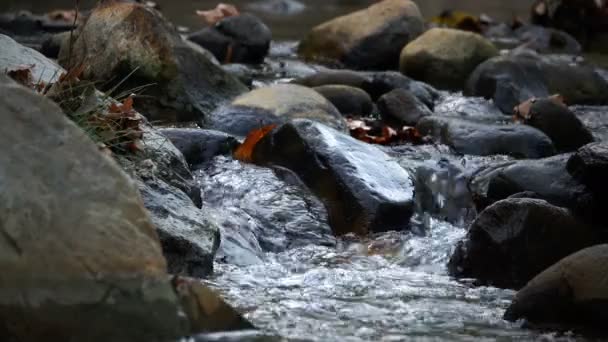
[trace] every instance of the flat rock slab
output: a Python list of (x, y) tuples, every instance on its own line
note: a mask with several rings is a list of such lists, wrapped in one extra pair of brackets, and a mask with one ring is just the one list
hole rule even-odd
[(335, 234), (340, 235), (354, 233), (363, 235), (372, 232), (406, 229), (413, 211), (413, 183), (409, 173), (399, 166), (399, 164), (375, 146), (364, 143), (333, 129), (313, 121), (299, 119), (283, 125), (259, 142), (254, 151), (254, 161), (261, 164), (270, 164), (283, 166), (295, 172), (303, 181), (324, 203), (328, 210), (330, 224)]

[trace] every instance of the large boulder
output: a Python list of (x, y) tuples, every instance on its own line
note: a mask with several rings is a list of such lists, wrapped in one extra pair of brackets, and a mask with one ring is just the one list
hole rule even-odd
[(416, 127), (422, 135), (430, 136), (436, 141), (449, 146), (459, 153), (484, 156), (489, 155), (502, 154), (522, 158), (540, 158), (555, 155), (555, 149), (550, 139), (542, 132), (534, 128), (523, 125), (505, 125), (478, 123), (473, 121), (455, 118), (432, 116), (421, 118)]
[(533, 279), (522, 289), (518, 292), (515, 298), (505, 313), (505, 319), (512, 321), (524, 319), (535, 326), (563, 330), (574, 330), (605, 334), (608, 320), (608, 312), (605, 307), (608, 302), (608, 285), (606, 277), (608, 273), (608, 245), (603, 244), (587, 248), (565, 258), (544, 271)]
[(137, 96), (135, 102), (136, 109), (153, 120), (172, 121), (188, 121), (201, 120), (221, 103), (246, 91), (246, 87), (207, 58), (203, 52), (193, 48), (184, 41), (173, 27), (157, 11), (135, 3), (110, 1), (103, 3), (93, 10), (83, 27), (78, 31), (78, 37), (71, 46), (67, 44), (62, 47), (59, 58), (60, 64), (67, 69), (84, 66), (82, 78), (93, 81), (103, 86), (103, 90), (113, 90), (117, 92), (133, 92), (143, 90), (143, 96)]
[(245, 13), (237, 16), (232, 16), (225, 18), (216, 24), (193, 33), (188, 36), (188, 39), (208, 50), (220, 61), (228, 63), (241, 63), (258, 64), (263, 63), (269, 51), (272, 38), (272, 34), (269, 28), (258, 18), (251, 14)]
[(52, 83), (58, 80), (64, 70), (54, 62), (50, 60), (36, 50), (23, 46), (8, 36), (0, 34), (0, 46), (3, 46), (0, 50), (0, 73), (17, 70), (24, 68), (30, 70), (31, 74), (32, 82), (36, 83), (39, 82), (46, 84)]
[(338, 62), (350, 68), (361, 69), (385, 70), (397, 68), (400, 51), (405, 45), (424, 31), (424, 22), (417, 6), (412, 0), (386, 0), (374, 4), (367, 8), (332, 20), (317, 26), (301, 41), (298, 50), (299, 55), (306, 59), (326, 60)]
[(442, 28), (433, 28), (411, 42), (404, 47), (400, 56), (400, 71), (413, 78), (430, 84), (440, 89), (461, 90), (469, 76), (477, 66), (486, 60), (498, 55), (498, 51), (492, 43), (478, 34), (454, 29)]
[(554, 94), (561, 94), (567, 104), (602, 104), (608, 102), (608, 83), (589, 66), (570, 63), (533, 54), (514, 54), (492, 58), (479, 65), (471, 75), (466, 85), (464, 93), (469, 96), (479, 96), (492, 99), (504, 113), (511, 113), (515, 106), (534, 97), (541, 98)]
[(334, 105), (339, 110), (341, 114), (345, 115), (366, 116), (370, 115), (373, 109), (373, 103), (370, 95), (360, 88), (342, 85), (324, 85), (312, 88), (319, 93)]
[(458, 245), (449, 263), (450, 274), (459, 277), (477, 279), (478, 284), (490, 285), (505, 288), (521, 288), (536, 275), (566, 256), (579, 250), (604, 241), (599, 230), (582, 222), (566, 209), (554, 206), (542, 200), (525, 198), (511, 198), (495, 203), (481, 212), (469, 229), (466, 239)]
[(433, 114), (429, 108), (420, 100), (408, 91), (402, 88), (398, 88), (380, 97), (377, 102), (378, 109), (383, 119), (384, 120), (392, 124), (396, 124), (412, 126), (416, 126), (419, 120)]
[[(521, 105), (516, 108), (516, 115), (520, 116), (524, 123), (538, 129), (546, 134), (552, 141), (558, 152), (572, 152), (594, 140), (591, 132), (585, 126), (579, 118), (566, 106), (551, 98), (545, 98), (543, 99), (532, 99)], [(524, 110), (524, 114), (519, 112)]]
[(210, 120), (206, 123), (208, 128), (240, 136), (244, 136), (253, 130), (266, 125), (282, 123), (297, 118), (306, 118), (320, 122), (339, 130), (346, 130), (346, 122), (334, 105), (316, 91), (308, 88), (293, 84), (280, 84), (256, 89), (235, 99), (232, 103), (217, 110), (210, 116)]
[(316, 122), (300, 119), (280, 126), (260, 141), (254, 149), (253, 160), (257, 163), (283, 166), (295, 172), (310, 189), (324, 202), (328, 212), (330, 224), (336, 236), (351, 233), (363, 235), (369, 233), (408, 228), (410, 218), (413, 213), (413, 184), (410, 175), (386, 154), (376, 147), (357, 140), (347, 135)]
[(211, 160), (214, 157), (218, 155), (229, 154), (240, 144), (235, 137), (219, 131), (188, 128), (165, 128), (159, 130), (161, 134), (168, 138), (176, 148), (178, 148), (193, 171), (201, 167), (200, 165)]
[(127, 341), (162, 341), (174, 339), (185, 333), (181, 328), (176, 297), (168, 281), (165, 262), (155, 231), (134, 183), (123, 173), (115, 162), (103, 155), (85, 133), (70, 122), (56, 105), (7, 80), (6, 76), (0, 75), (0, 139), (4, 147), (0, 153), (0, 172), (3, 183), (0, 204), (0, 339), (28, 341), (48, 340)]

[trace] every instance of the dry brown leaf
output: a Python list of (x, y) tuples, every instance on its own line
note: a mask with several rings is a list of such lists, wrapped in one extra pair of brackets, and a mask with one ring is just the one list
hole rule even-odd
[(33, 78), (32, 69), (36, 66), (32, 64), (33, 65), (23, 65), (13, 69), (6, 71), (6, 74), (15, 81), (26, 87), (31, 88), (35, 88)]
[(274, 129), (277, 125), (273, 124), (256, 129), (249, 133), (246, 138), (244, 142), (234, 151), (233, 155), (235, 159), (245, 162), (252, 162), (253, 151), (258, 142)]

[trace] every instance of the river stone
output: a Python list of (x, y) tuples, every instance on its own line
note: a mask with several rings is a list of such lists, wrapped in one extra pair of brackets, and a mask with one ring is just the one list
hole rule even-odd
[(196, 334), (200, 333), (221, 332), (247, 330), (255, 329), (255, 327), (239, 313), (222, 299), (219, 294), (197, 279), (182, 277), (174, 277), (173, 282), (177, 294), (183, 309), (191, 324), (191, 332)]
[(168, 138), (181, 152), (190, 166), (194, 170), (200, 168), (200, 165), (210, 160), (217, 155), (230, 154), (236, 148), (239, 143), (235, 137), (219, 131), (188, 128), (165, 128), (159, 130), (161, 134)]
[(509, 198), (495, 203), (482, 211), (470, 227), (465, 241), (459, 243), (449, 262), (449, 270), (452, 275), (463, 278), (476, 278), (479, 284), (495, 286), (503, 288), (521, 288), (536, 275), (566, 256), (579, 250), (604, 241), (597, 230), (576, 218), (569, 210), (554, 206), (543, 200), (524, 198)]
[(169, 122), (201, 120), (223, 102), (244, 92), (248, 89), (236, 79), (211, 62), (203, 53), (187, 44), (173, 27), (156, 11), (140, 4), (125, 2), (103, 2), (92, 11), (85, 24), (80, 30), (77, 38), (70, 49), (66, 47), (60, 50), (59, 63), (68, 69), (83, 64), (85, 68), (81, 78), (93, 81), (103, 86), (103, 90), (108, 90), (120, 85), (114, 92), (131, 92), (145, 85), (144, 96), (135, 97), (135, 108), (154, 121), (165, 121)]
[(602, 244), (584, 249), (566, 257), (544, 271), (533, 279), (522, 289), (518, 293), (504, 315), (505, 319), (512, 321), (524, 319), (536, 326), (550, 327), (550, 329), (569, 330), (589, 329), (605, 333), (606, 323), (608, 319), (608, 312), (605, 307), (608, 302), (608, 287), (606, 275), (608, 271), (608, 244)]
[(572, 152), (594, 140), (592, 134), (575, 114), (564, 105), (557, 103), (553, 100), (548, 98), (542, 99), (534, 99), (530, 105), (529, 112), (524, 120), (525, 124), (529, 125), (538, 129), (546, 134), (552, 141), (557, 151), (562, 152)]
[(573, 55), (578, 55), (582, 52), (582, 48), (579, 42), (573, 37), (566, 32), (550, 28), (534, 25), (525, 25), (515, 30), (515, 34), (520, 41), (528, 48), (532, 49), (540, 53), (557, 53)]
[(0, 171), (2, 182), (0, 217), (0, 340), (40, 341), (44, 340), (67, 341), (167, 341), (183, 336), (176, 297), (167, 279), (166, 266), (154, 228), (134, 184), (111, 159), (103, 155), (85, 133), (70, 122), (55, 104), (17, 85), (0, 73), (0, 139), (4, 147), (0, 153)]
[(172, 274), (185, 275), (200, 278), (208, 277), (213, 271), (213, 263), (215, 254), (219, 246), (220, 240), (219, 228), (211, 221), (207, 219), (202, 211), (196, 207), (186, 193), (159, 180), (147, 181), (138, 180), (138, 187), (142, 196), (144, 203), (157, 230), (165, 257), (168, 264), (168, 271)]
[(282, 123), (297, 118), (305, 118), (317, 121), (339, 130), (346, 131), (346, 122), (337, 109), (326, 99), (314, 90), (294, 84), (280, 84), (256, 89), (237, 98), (230, 104), (219, 109), (212, 114), (207, 124), (208, 128), (243, 137), (253, 130), (266, 125)]
[(432, 28), (411, 42), (404, 47), (400, 56), (400, 71), (413, 78), (430, 84), (440, 89), (459, 90), (463, 88), (468, 77), (478, 65), (488, 59), (498, 55), (498, 51), (492, 43), (479, 34), (446, 28)]
[(388, 122), (402, 125), (415, 126), (421, 118), (432, 115), (433, 114), (426, 105), (408, 91), (402, 88), (398, 88), (380, 97), (377, 103), (378, 109), (383, 119)]
[(312, 88), (329, 101), (339, 110), (341, 114), (346, 115), (366, 116), (370, 115), (373, 109), (373, 103), (371, 97), (366, 92), (359, 88), (341, 85), (325, 85)]
[(47, 84), (55, 82), (65, 70), (37, 51), (28, 47), (23, 46), (8, 36), (0, 34), (0, 64), (0, 73), (4, 74), (5, 72), (27, 67), (32, 65), (31, 70), (33, 82), (38, 83), (39, 81)]
[(385, 0), (374, 4), (367, 8), (344, 16), (339, 17), (314, 27), (300, 43), (298, 50), (299, 55), (305, 59), (337, 61), (350, 68), (358, 69), (377, 70), (395, 69), (398, 65), (399, 53), (405, 45), (424, 31), (424, 22), (417, 6), (412, 0)]
[(568, 105), (581, 104), (601, 104), (608, 103), (608, 83), (589, 66), (581, 65), (552, 60), (548, 57), (531, 54), (514, 54), (510, 55), (491, 58), (477, 67), (468, 80), (464, 92), (466, 96), (479, 96), (492, 99), (502, 112), (510, 114), (515, 106), (532, 98), (543, 98), (553, 94), (561, 94)]
[(550, 139), (542, 132), (534, 128), (523, 125), (509, 125), (485, 124), (467, 120), (454, 118), (432, 116), (421, 118), (416, 127), (421, 134), (432, 137), (436, 141), (449, 146), (459, 153), (483, 156), (501, 154), (522, 158), (541, 158), (555, 154), (555, 149)]
[(567, 170), (573, 177), (579, 180), (588, 187), (591, 191), (599, 193), (604, 193), (608, 191), (608, 184), (606, 181), (606, 175), (608, 175), (608, 143), (603, 142), (589, 144), (579, 149), (567, 162)]
[(241, 63), (258, 64), (263, 63), (269, 51), (272, 38), (272, 34), (269, 28), (258, 18), (251, 14), (245, 13), (237, 16), (231, 16), (223, 19), (214, 26), (208, 27), (189, 35), (188, 39), (209, 51), (220, 61), (228, 63)]
[(298, 119), (281, 126), (261, 140), (255, 148), (253, 158), (256, 163), (266, 165), (270, 164), (283, 166), (295, 172), (310, 189), (324, 202), (328, 212), (330, 224), (336, 236), (351, 233), (363, 235), (373, 232), (407, 229), (413, 210), (413, 183), (409, 174), (387, 155), (375, 146), (361, 142), (347, 135), (319, 123), (308, 120)]

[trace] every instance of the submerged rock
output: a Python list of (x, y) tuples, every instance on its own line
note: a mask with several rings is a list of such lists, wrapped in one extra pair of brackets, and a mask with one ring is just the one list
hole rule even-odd
[(426, 82), (440, 89), (459, 90), (463, 88), (468, 77), (478, 65), (488, 59), (498, 55), (498, 51), (491, 42), (480, 35), (455, 29), (439, 28), (433, 28), (411, 42), (404, 47), (400, 56), (400, 71), (415, 79)]
[(10, 37), (0, 34), (0, 45), (3, 49), (0, 49), (0, 73), (4, 74), (7, 71), (11, 71), (19, 69), (26, 68), (30, 70), (32, 75), (32, 80), (36, 85), (39, 81), (45, 84), (56, 82), (65, 70), (37, 51), (19, 44)]
[[(593, 141), (593, 137), (591, 133), (574, 113), (568, 109), (568, 107), (549, 98), (543, 99), (533, 99), (529, 105), (529, 109), (525, 116), (524, 123), (538, 129), (546, 134), (552, 141), (557, 151), (564, 152), (571, 152)], [(528, 105), (524, 103), (520, 108)]]
[(183, 128), (167, 128), (159, 130), (161, 134), (168, 138), (180, 151), (183, 155), (187, 162), (193, 170), (199, 169), (201, 164), (209, 161), (214, 157), (218, 155), (230, 154), (239, 143), (235, 137), (222, 132), (210, 130)]
[(459, 153), (484, 156), (489, 155), (502, 154), (522, 158), (540, 158), (555, 155), (555, 149), (550, 139), (542, 132), (534, 128), (523, 125), (502, 125), (477, 123), (472, 121), (454, 118), (432, 116), (423, 118), (417, 123), (417, 128), (420, 133), (431, 137), (436, 141), (448, 145)]
[(421, 118), (432, 115), (433, 114), (426, 105), (408, 91), (402, 88), (398, 88), (380, 97), (377, 103), (378, 109), (382, 117), (386, 121), (402, 125), (415, 126)]
[(552, 60), (548, 57), (531, 54), (515, 54), (513, 55), (501, 56), (490, 59), (478, 66), (470, 77), (465, 88), (465, 95), (472, 96), (481, 96), (493, 100), (498, 107), (505, 113), (511, 113), (515, 106), (532, 98), (543, 98), (555, 93), (563, 96), (566, 103), (570, 105), (577, 104), (602, 104), (608, 102), (608, 83), (598, 75), (592, 67)]
[(207, 125), (210, 128), (243, 137), (253, 130), (271, 124), (279, 124), (297, 118), (305, 118), (321, 122), (339, 130), (346, 131), (346, 122), (337, 109), (326, 99), (314, 90), (291, 84), (280, 84), (267, 87), (259, 88), (237, 98), (230, 104), (219, 109), (212, 114)]
[(371, 97), (366, 92), (359, 88), (341, 85), (325, 85), (312, 88), (319, 93), (332, 103), (343, 115), (349, 115), (366, 116), (370, 115), (373, 109), (373, 103)]
[(85, 133), (70, 122), (56, 105), (15, 84), (0, 73), (0, 139), (4, 147), (0, 153), (0, 171), (3, 181), (0, 205), (0, 267), (3, 271), (0, 276), (0, 339), (6, 341), (71, 340), (102, 341), (113, 340), (144, 341), (176, 339), (186, 333), (178, 314), (178, 301), (167, 279), (166, 266), (157, 237), (134, 183), (121, 171), (117, 164), (103, 155)]
[(465, 278), (474, 278), (481, 284), (507, 288), (521, 288), (536, 275), (566, 256), (579, 250), (605, 241), (601, 236), (599, 230), (582, 222), (566, 209), (554, 206), (543, 200), (524, 198), (509, 198), (495, 203), (481, 212), (469, 229), (466, 239), (458, 245), (449, 262), (450, 273), (455, 276)]
[(215, 25), (190, 34), (188, 39), (208, 50), (220, 61), (228, 63), (241, 63), (258, 64), (263, 63), (265, 58), (268, 54), (272, 37), (270, 29), (258, 18), (250, 14), (247, 13), (236, 16), (231, 16), (223, 19)]
[(424, 31), (424, 22), (417, 6), (412, 0), (386, 0), (374, 4), (367, 8), (332, 20), (317, 26), (300, 42), (298, 51), (299, 55), (306, 59), (327, 60), (339, 62), (350, 68), (380, 70), (395, 69), (398, 64), (400, 51), (405, 45)]
[(129, 91), (144, 87), (144, 96), (137, 96), (135, 100), (135, 108), (153, 120), (172, 121), (188, 121), (201, 120), (223, 102), (246, 91), (246, 87), (207, 58), (203, 53), (187, 44), (170, 24), (156, 11), (139, 4), (123, 2), (106, 2), (94, 9), (70, 49), (61, 48), (59, 62), (68, 69), (81, 65), (85, 66), (82, 78), (103, 84), (105, 90), (119, 85), (118, 91)]
[(261, 140), (255, 148), (253, 158), (256, 163), (267, 165), (279, 165), (294, 171), (310, 189), (325, 203), (329, 216), (329, 221), (335, 234), (340, 235), (351, 233), (365, 235), (369, 233), (407, 229), (413, 210), (413, 184), (409, 174), (387, 155), (376, 147), (359, 141), (349, 136), (316, 122), (299, 119), (283, 125)]
[(605, 325), (608, 320), (608, 313), (605, 309), (608, 298), (608, 285), (605, 280), (608, 272), (608, 245), (603, 244), (584, 249), (566, 257), (537, 276), (518, 292), (515, 298), (505, 313), (504, 318), (511, 321), (525, 319), (534, 326), (547, 328), (580, 332), (589, 331), (605, 334)]

